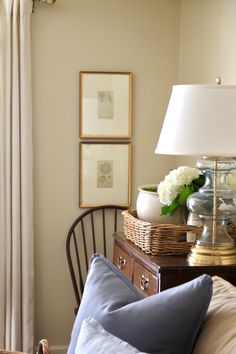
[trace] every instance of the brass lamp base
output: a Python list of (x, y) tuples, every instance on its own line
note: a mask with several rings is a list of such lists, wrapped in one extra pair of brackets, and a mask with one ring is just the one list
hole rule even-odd
[(191, 252), (188, 257), (187, 259), (190, 266), (213, 265), (235, 265), (236, 263), (236, 247), (228, 248), (222, 248), (224, 247), (216, 248), (211, 248), (203, 246), (195, 245), (196, 246), (192, 247)]

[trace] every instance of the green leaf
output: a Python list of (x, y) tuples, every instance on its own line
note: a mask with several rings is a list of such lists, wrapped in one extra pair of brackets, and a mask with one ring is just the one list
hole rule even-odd
[(144, 191), (155, 192), (156, 194), (157, 190), (157, 187), (144, 187), (143, 189)]
[(176, 210), (178, 209), (179, 205), (178, 201), (176, 199), (170, 204), (172, 205), (166, 205), (161, 208), (161, 215), (173, 215)]
[(194, 191), (198, 191), (198, 189), (202, 187), (205, 183), (205, 177), (203, 174), (201, 175), (196, 179), (193, 180), (192, 183), (194, 187)]
[(185, 186), (183, 190), (181, 192), (179, 196), (179, 203), (181, 206), (185, 204), (186, 204), (187, 199), (191, 193), (192, 194), (194, 191), (194, 190), (193, 186), (189, 185), (187, 186)]

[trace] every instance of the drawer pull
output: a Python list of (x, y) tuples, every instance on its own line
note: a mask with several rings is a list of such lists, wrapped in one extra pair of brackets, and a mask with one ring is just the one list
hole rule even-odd
[(122, 270), (122, 268), (126, 263), (125, 257), (124, 259), (122, 256), (119, 256), (117, 260), (117, 265), (118, 269)]
[(141, 290), (146, 290), (148, 289), (149, 279), (144, 277), (146, 276), (142, 274), (140, 278), (140, 286)]

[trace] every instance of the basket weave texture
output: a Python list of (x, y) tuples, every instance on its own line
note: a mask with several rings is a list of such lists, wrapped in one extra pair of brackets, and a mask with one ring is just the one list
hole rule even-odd
[(138, 219), (136, 210), (126, 210), (122, 212), (124, 220), (124, 233), (127, 239), (129, 240), (148, 254), (155, 255), (184, 255), (188, 254), (193, 244), (186, 241), (187, 232), (194, 232), (197, 236), (201, 233), (201, 228), (199, 227), (187, 225), (163, 224), (154, 224), (147, 222)]

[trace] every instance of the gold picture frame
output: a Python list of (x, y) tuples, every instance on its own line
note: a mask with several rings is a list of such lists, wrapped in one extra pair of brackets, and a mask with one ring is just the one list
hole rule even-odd
[(132, 120), (132, 72), (108, 72), (82, 71), (80, 73), (80, 128), (80, 138), (94, 138), (106, 139), (117, 138), (131, 138)]
[(79, 205), (81, 208), (86, 207), (91, 207), (108, 204), (129, 207), (131, 200), (131, 142), (80, 142), (80, 168), (79, 191)]

